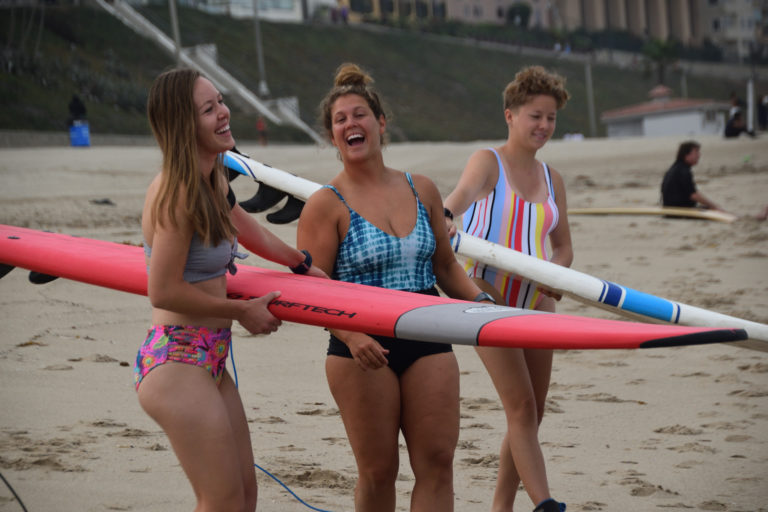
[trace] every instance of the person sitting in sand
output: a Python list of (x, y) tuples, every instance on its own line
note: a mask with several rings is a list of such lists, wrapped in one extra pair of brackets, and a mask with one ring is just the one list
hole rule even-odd
[(741, 110), (737, 108), (732, 114), (725, 127), (724, 134), (725, 138), (738, 138), (743, 132), (754, 138), (755, 136), (754, 131), (748, 130), (745, 122), (742, 116)]
[(717, 204), (698, 191), (693, 176), (692, 167), (698, 163), (701, 153), (701, 145), (697, 142), (692, 140), (680, 143), (675, 161), (665, 174), (663, 178), (661, 187), (662, 205), (666, 207), (680, 207), (693, 208), (700, 205), (708, 209), (723, 211)]

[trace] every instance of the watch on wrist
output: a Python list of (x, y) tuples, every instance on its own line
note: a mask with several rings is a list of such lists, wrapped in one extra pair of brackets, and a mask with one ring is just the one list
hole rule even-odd
[(292, 272), (296, 274), (306, 274), (309, 270), (312, 264), (312, 257), (310, 253), (306, 250), (300, 251), (306, 256), (303, 262), (293, 267), (289, 267)]
[(493, 304), (497, 304), (495, 300), (491, 295), (486, 292), (480, 292), (473, 300), (474, 302), (489, 301), (493, 303)]

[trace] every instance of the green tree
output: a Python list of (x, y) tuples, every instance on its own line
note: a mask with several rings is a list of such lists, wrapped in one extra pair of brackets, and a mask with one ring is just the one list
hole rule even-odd
[(659, 84), (665, 84), (666, 69), (678, 60), (679, 50), (679, 44), (675, 41), (669, 39), (665, 41), (656, 38), (650, 40), (643, 46), (643, 53), (656, 69)]

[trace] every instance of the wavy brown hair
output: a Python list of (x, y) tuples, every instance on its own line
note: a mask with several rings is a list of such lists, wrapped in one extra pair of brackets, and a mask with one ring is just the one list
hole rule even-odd
[(541, 66), (531, 66), (523, 69), (516, 74), (514, 80), (507, 85), (503, 93), (504, 110), (509, 109), (514, 109), (528, 102), (533, 96), (548, 95), (555, 99), (558, 110), (563, 108), (570, 97), (565, 87), (565, 78), (555, 73), (549, 72)]
[(164, 217), (169, 218), (173, 226), (179, 226), (175, 211), (183, 192), (186, 207), (184, 214), (189, 218), (193, 228), (206, 245), (216, 245), (225, 239), (234, 236), (236, 229), (232, 223), (229, 209), (222, 186), (225, 181), (223, 164), (217, 159), (209, 184), (205, 182), (199, 170), (198, 148), (196, 135), (198, 114), (193, 95), (195, 83), (202, 76), (197, 70), (178, 68), (164, 72), (156, 78), (149, 92), (147, 110), (150, 125), (163, 155), (160, 188), (152, 206), (152, 223), (162, 224)]
[(322, 101), (319, 108), (320, 112), (320, 121), (329, 139), (332, 138), (332, 127), (331, 110), (334, 103), (339, 97), (351, 94), (356, 94), (366, 100), (374, 115), (378, 119), (383, 116), (387, 120), (387, 115), (384, 104), (376, 90), (371, 85), (374, 81), (372, 77), (357, 65), (352, 63), (344, 63), (337, 68), (333, 86)]

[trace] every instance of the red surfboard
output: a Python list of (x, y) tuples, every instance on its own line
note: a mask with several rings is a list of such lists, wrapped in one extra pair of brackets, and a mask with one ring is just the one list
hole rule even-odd
[[(281, 296), (270, 304), (271, 312), (282, 320), (331, 328), (338, 328), (401, 338), (442, 343), (505, 347), (563, 349), (619, 349), (661, 347), (745, 340), (747, 336), (743, 329), (705, 328), (649, 324), (548, 313), (462, 301), (285, 273), (241, 264), (235, 276), (228, 276), (228, 294), (234, 298), (245, 299), (262, 296), (273, 290), (281, 290)], [(4, 225), (0, 225), (0, 263), (90, 284), (142, 295), (147, 294), (147, 277), (143, 251), (140, 247)]]

